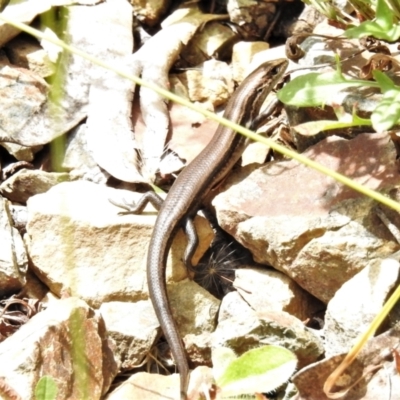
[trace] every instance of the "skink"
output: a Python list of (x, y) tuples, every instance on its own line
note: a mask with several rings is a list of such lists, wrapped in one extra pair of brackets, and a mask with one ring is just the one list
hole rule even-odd
[[(144, 196), (130, 212), (140, 213), (148, 201), (154, 204), (159, 210), (149, 247), (147, 263), (147, 278), (150, 296), (159, 322), (169, 345), (180, 374), (180, 400), (186, 400), (189, 380), (189, 368), (184, 346), (171, 312), (167, 295), (165, 278), (166, 262), (170, 247), (177, 230), (182, 227), (189, 239), (189, 243), (185, 253), (184, 260), (187, 267), (191, 270), (191, 259), (197, 245), (197, 236), (193, 223), (193, 219), (199, 208), (206, 194), (222, 180), (239, 159), (247, 143), (247, 138), (220, 124), (210, 142), (198, 156), (182, 171), (172, 186), (164, 201), (153, 193)], [(284, 58), (264, 63), (244, 80), (228, 103), (224, 113), (224, 117), (241, 125), (249, 126), (259, 112), (262, 105), (267, 95), (281, 78), (286, 70), (288, 63)]]

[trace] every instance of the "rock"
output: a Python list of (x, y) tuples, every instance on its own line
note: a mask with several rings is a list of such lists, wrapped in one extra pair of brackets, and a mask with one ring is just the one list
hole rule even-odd
[(143, 3), (143, 2), (139, 0), (133, 0), (131, 3), (133, 8), (132, 12), (141, 23), (145, 25), (152, 26), (160, 22), (161, 17), (164, 15), (168, 8), (169, 3), (164, 1), (155, 1), (151, 0)]
[[(188, 355), (193, 363), (210, 363), (211, 356), (210, 351), (210, 334), (215, 330), (216, 318), (220, 302), (212, 296), (205, 290), (192, 281), (185, 280), (168, 286), (168, 291), (171, 307), (180, 332), (183, 338)], [(100, 308), (108, 331), (117, 344), (117, 352), (120, 356), (122, 361), (122, 368), (127, 370), (136, 367), (143, 362), (144, 357), (148, 354), (159, 335), (160, 327), (150, 301), (146, 300), (134, 303), (112, 302), (102, 304)]]
[(81, 124), (72, 130), (68, 136), (68, 139), (66, 145), (65, 157), (62, 163), (62, 167), (69, 171), (71, 176), (101, 184), (106, 184), (110, 176), (107, 172), (99, 167), (93, 158), (87, 143), (87, 124)]
[(236, 278), (234, 282), (234, 286), (242, 297), (250, 306), (254, 310), (258, 312), (266, 310), (284, 311), (303, 321), (314, 316), (317, 311), (323, 310), (325, 306), (313, 297), (292, 280), (282, 273), (271, 269), (251, 268), (244, 268), (236, 270)]
[(4, 142), (0, 144), (3, 148), (7, 150), (7, 152), (20, 161), (24, 161), (29, 162), (33, 161), (36, 153), (37, 153), (44, 148), (40, 145), (36, 146), (32, 146), (28, 147), (13, 143), (5, 142)]
[(19, 232), (24, 233), (26, 229), (27, 218), (28, 216), (26, 206), (17, 205), (13, 204), (10, 204), (10, 210), (12, 217), (13, 222), (13, 226), (18, 229)]
[(152, 400), (158, 400), (162, 398), (177, 399), (179, 398), (179, 374), (174, 374), (167, 376), (156, 374), (151, 374), (144, 372), (140, 372), (133, 375), (116, 389), (106, 396), (103, 400), (124, 400), (129, 399)]
[[(28, 202), (28, 213), (27, 236), (33, 270), (52, 292), (59, 296), (65, 291), (86, 301), (92, 306), (98, 307), (101, 303), (113, 301), (133, 302), (148, 298), (145, 272), (147, 248), (156, 217), (154, 210), (150, 205), (142, 215), (118, 215), (121, 209), (110, 203), (109, 199), (124, 196), (131, 204), (139, 199), (141, 194), (112, 189), (89, 182), (64, 182), (54, 187), (46, 193), (32, 197)], [(186, 269), (183, 265), (182, 256), (186, 246), (186, 240), (183, 233), (179, 231), (172, 247), (168, 261), (167, 280), (180, 281), (186, 276)], [(213, 234), (207, 221), (197, 216), (196, 225), (200, 240), (200, 245), (193, 259), (194, 265), (208, 247)]]
[(255, 57), (262, 57), (263, 53), (269, 50), (270, 48), (269, 44), (265, 42), (261, 41), (253, 42), (244, 41), (240, 41), (235, 43), (232, 49), (232, 61), (233, 77), (236, 82), (242, 82), (247, 75), (249, 70), (250, 65)]
[[(128, 379), (105, 397), (104, 400), (120, 400), (133, 399), (148, 400), (175, 399), (179, 399), (179, 374), (174, 374), (167, 376), (156, 374), (151, 374), (144, 372), (139, 372)], [(188, 394), (189, 399), (197, 399), (201, 397), (204, 389), (210, 389), (213, 382), (212, 369), (205, 367), (199, 367), (192, 371), (191, 370)]]
[[(188, 45), (183, 48), (181, 55), (184, 60), (192, 65), (199, 65), (199, 66), (205, 62), (221, 62), (218, 60), (223, 60), (226, 58), (222, 55), (231, 54), (232, 50), (232, 44), (236, 42), (241, 38), (237, 31), (231, 29), (221, 21), (214, 21), (210, 20), (202, 29), (198, 30), (188, 44)], [(214, 88), (209, 88), (213, 91), (219, 86), (218, 82), (214, 81)], [(230, 71), (226, 77), (226, 78), (231, 75)], [(206, 87), (208, 86), (205, 81)], [(202, 100), (204, 102), (204, 96)], [(203, 71), (204, 67), (201, 68)]]
[[(6, 111), (0, 140), (14, 142), (27, 146), (45, 144), (67, 132), (88, 116), (89, 91), (98, 80), (102, 85), (107, 84), (105, 80), (99, 77), (97, 67), (91, 62), (69, 52), (62, 52), (58, 60), (63, 78), (62, 85), (58, 86), (57, 101), (47, 101), (48, 86), (45, 81), (31, 72), (18, 68), (6, 66), (0, 70), (1, 88), (8, 88), (1, 91), (1, 101)], [(69, 38), (69, 44), (89, 53), (96, 57), (104, 60), (111, 57), (123, 64), (122, 57), (131, 54), (133, 45), (132, 26), (132, 8), (129, 3), (122, 1), (115, 1), (111, 4), (103, 2), (94, 7), (91, 0), (90, 6), (72, 5), (68, 1), (68, 23), (65, 29), (65, 33)], [(20, 12), (24, 15), (21, 19), (26, 20), (28, 12), (30, 22), (38, 13), (49, 9), (49, 4), (40, 3), (38, 7), (34, 7), (36, 12), (32, 15), (32, 6), (27, 6), (28, 10), (24, 9), (25, 4), (15, 6), (12, 14), (15, 18)], [(3, 31), (11, 28), (1, 22), (1, 43), (5, 39), (16, 35), (13, 28), (13, 35)], [(106, 114), (112, 105), (108, 103), (108, 109), (104, 106), (102, 114)], [(108, 147), (115, 145), (108, 135)], [(129, 154), (134, 154), (133, 145)], [(108, 130), (109, 135), (115, 133)], [(114, 35), (108, 35), (111, 30)], [(121, 99), (123, 105), (126, 99)], [(114, 119), (108, 113), (109, 119)], [(48, 44), (43, 46), (49, 48)]]
[(240, 27), (241, 35), (246, 39), (253, 37), (259, 38), (262, 37), (265, 30), (274, 19), (277, 12), (277, 6), (273, 3), (257, 3), (242, 1), (234, 1), (232, 0), (227, 2), (227, 9), (230, 21)]
[(25, 297), (30, 299), (34, 299), (40, 301), (42, 301), (49, 292), (49, 290), (47, 286), (43, 284), (43, 282), (39, 280), (35, 274), (28, 268), (26, 275), (26, 283), (23, 287), (18, 297)]
[[(383, 394), (390, 394), (390, 398), (395, 399), (400, 398), (400, 376), (397, 370), (390, 351), (398, 345), (400, 336), (399, 324), (385, 333), (369, 340), (350, 366), (341, 374), (339, 379), (331, 392), (335, 393), (347, 389), (353, 384), (360, 380), (355, 386), (351, 388), (345, 396), (336, 396), (345, 400), (377, 400), (383, 399)], [(295, 400), (328, 400), (336, 397), (328, 398), (323, 391), (324, 385), (331, 373), (337, 368), (346, 355), (337, 355), (308, 366), (299, 371), (291, 378), (298, 390)]]
[[(214, 110), (219, 106), (226, 103), (233, 91), (234, 84), (231, 77), (231, 71), (227, 63), (221, 61), (213, 60), (203, 61), (201, 62), (201, 70), (188, 70), (176, 75), (176, 79), (186, 88), (186, 96), (192, 101), (200, 104), (207, 109)], [(198, 53), (198, 47), (196, 47)]]
[(238, 292), (234, 291), (229, 293), (224, 297), (219, 310), (218, 319), (219, 323), (223, 322), (224, 320), (232, 318), (236, 316), (245, 315), (249, 312), (250, 308), (249, 305)]
[[(246, 176), (246, 168), (240, 171), (226, 183), (228, 189), (214, 199), (218, 219), (221, 226), (252, 252), (255, 261), (271, 265), (286, 274), (311, 294), (327, 303), (341, 286), (363, 268), (368, 261), (394, 253), (400, 246), (373, 210), (376, 202), (295, 161), (281, 161), (270, 163)], [(399, 176), (395, 163), (396, 151), (389, 137), (383, 134), (361, 134), (351, 141), (332, 136), (310, 148), (304, 155), (375, 190), (388, 191), (398, 184)]]
[(211, 350), (212, 336), (212, 332), (207, 331), (199, 334), (193, 334), (189, 333), (184, 336), (184, 341), (186, 352), (189, 356), (191, 365), (197, 366), (206, 365), (211, 366), (211, 356), (212, 358)]
[[(2, 135), (0, 135), (0, 141), (10, 142), (28, 146), (31, 145), (39, 145), (45, 143), (46, 141), (35, 140), (36, 130), (31, 130), (26, 133), (21, 133), (27, 125), (31, 123), (35, 124), (35, 118), (39, 110), (41, 110), (45, 104), (48, 91), (48, 85), (45, 80), (33, 73), (22, 68), (18, 68), (11, 66), (5, 66), (0, 69), (0, 86), (2, 87), (0, 100), (3, 106), (2, 119)], [(29, 93), (29, 101), (27, 101), (26, 93)]]
[(7, 50), (7, 54), (11, 62), (15, 65), (24, 68), (26, 68), (38, 74), (40, 77), (45, 78), (55, 73), (56, 68), (54, 64), (52, 64), (47, 53), (39, 44), (36, 40), (30, 37), (19, 36), (11, 41), (5, 46)]
[(194, 282), (189, 280), (184, 280), (168, 287), (168, 293), (171, 307), (181, 335), (183, 339), (190, 360), (197, 364), (210, 364), (211, 356), (210, 350), (211, 334), (215, 330), (220, 301), (213, 296), (207, 291)]
[(267, 311), (255, 312), (248, 306), (245, 312), (245, 304), (240, 305), (240, 312), (230, 317), (225, 310), (234, 308), (228, 304), (232, 297), (237, 300), (237, 296), (232, 296), (229, 294), (223, 298), (221, 306), (221, 315), (224, 317), (218, 321), (218, 325), (213, 337), (212, 348), (221, 347), (231, 348), (238, 356), (255, 347), (259, 347), (261, 343), (279, 345), (286, 348), (296, 354), (298, 358), (298, 366), (301, 367), (316, 361), (324, 352), (322, 341), (298, 319), (283, 311)]
[(118, 361), (113, 354), (113, 344), (109, 341), (103, 322), (85, 302), (76, 298), (69, 298), (54, 303), (45, 310), (36, 315), (13, 335), (0, 344), (0, 375), (3, 379), (3, 383), (0, 387), (0, 397), (3, 398), (5, 386), (11, 388), (23, 399), (34, 399), (34, 389), (41, 376), (51, 376), (56, 383), (58, 391), (57, 398), (64, 399), (100, 399), (107, 391), (118, 370)]
[(99, 310), (104, 320), (107, 331), (111, 338), (113, 338), (116, 344), (116, 352), (121, 360), (121, 366), (122, 370), (128, 370), (133, 368), (139, 366), (150, 351), (152, 346), (157, 338), (159, 330), (159, 324), (150, 301), (148, 300), (143, 300), (135, 303), (117, 302), (113, 302), (103, 303)]
[(381, 310), (389, 294), (398, 281), (398, 278), (400, 266), (398, 261), (390, 258), (382, 259), (372, 260), (367, 266), (342, 286), (336, 293), (329, 303), (325, 318), (324, 332), (325, 338), (325, 347), (327, 357), (349, 351), (361, 334), (367, 330), (370, 324), (375, 317)]
[[(20, 3), (16, 4), (12, 4), (12, 8), (8, 6), (9, 1), (1, 1), (1, 8), (4, 9), (4, 15), (24, 23), (29, 24), (40, 14), (44, 13), (50, 10), (52, 6), (53, 2), (41, 2), (33, 4)], [(3, 47), (8, 41), (16, 36), (22, 32), (16, 27), (13, 27), (5, 22), (6, 21), (1, 21), (0, 26), (0, 46)], [(64, 5), (69, 4), (69, 1), (63, 1), (65, 0), (57, 2), (60, 6)]]
[(0, 297), (17, 291), (22, 288), (26, 281), (26, 274), (28, 266), (28, 258), (23, 241), (17, 229), (13, 227), (11, 214), (8, 201), (0, 196), (0, 282)]
[(176, 317), (182, 336), (189, 333), (200, 334), (206, 332), (210, 332), (214, 331), (216, 318), (220, 305), (220, 301), (213, 296), (207, 291), (191, 280), (185, 280), (168, 286), (168, 292), (171, 308), (176, 311)]
[(0, 193), (12, 201), (22, 203), (26, 203), (30, 197), (36, 194), (44, 193), (54, 186), (62, 182), (70, 180), (69, 174), (67, 173), (46, 172), (41, 170), (35, 170), (24, 169), (20, 170), (5, 181), (0, 186)]

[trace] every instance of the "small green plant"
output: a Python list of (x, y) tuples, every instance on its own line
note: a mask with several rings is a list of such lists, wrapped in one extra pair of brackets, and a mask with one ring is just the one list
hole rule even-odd
[[(390, 129), (400, 121), (400, 87), (395, 85), (389, 77), (377, 70), (372, 72), (375, 81), (346, 78), (341, 72), (339, 60), (337, 60), (337, 71), (325, 74), (311, 73), (298, 77), (288, 84), (278, 93), (278, 97), (283, 103), (300, 107), (309, 107), (324, 106), (331, 95), (349, 87), (378, 87), (383, 94), (382, 99), (371, 115), (370, 119), (364, 119), (357, 116), (354, 109), (352, 115), (346, 114), (341, 107), (336, 107), (334, 110), (339, 121), (316, 121), (300, 125), (294, 128), (300, 133), (309, 136), (325, 130), (361, 126), (372, 126), (375, 131), (380, 132)], [(325, 0), (302, 0), (307, 4), (311, 4), (330, 19), (342, 22), (347, 28), (344, 35), (350, 38), (358, 38), (370, 36), (389, 42), (394, 42), (400, 38), (400, 0), (379, 0), (368, 2), (355, 0), (349, 2), (361, 17), (369, 20), (354, 26), (355, 19), (348, 16), (347, 21), (340, 17), (341, 11), (336, 6)], [(352, 25), (347, 22), (352, 20)]]
[(376, 15), (373, 21), (367, 21), (363, 22), (358, 26), (353, 27), (346, 30), (345, 35), (351, 38), (358, 38), (370, 36), (389, 42), (393, 42), (399, 39), (400, 35), (400, 27), (399, 22), (392, 10), (385, 0), (377, 0)]
[(271, 391), (277, 388), (289, 380), (296, 368), (297, 362), (296, 356), (288, 350), (282, 347), (270, 345), (248, 351), (238, 358), (232, 350), (225, 348), (221, 348), (213, 350), (213, 356), (214, 374), (219, 391), (220, 398), (245, 394), (263, 393)]
[(337, 2), (335, 3), (329, 0), (302, 0), (306, 4), (311, 5), (330, 20), (338, 22), (351, 33), (346, 32), (346, 36), (351, 37), (357, 37), (372, 36), (378, 39), (386, 40), (390, 42), (395, 41), (400, 37), (400, 27), (399, 23), (400, 15), (400, 4), (399, 0), (376, 0), (372, 1), (358, 0), (348, 0), (348, 2), (353, 8), (359, 20), (366, 21), (359, 24), (356, 18), (346, 13), (341, 3)]
[(323, 74), (317, 73), (311, 73), (297, 77), (290, 82), (278, 93), (278, 97), (283, 103), (299, 107), (313, 107), (325, 105), (328, 99), (332, 97), (332, 94), (351, 87), (376, 87), (380, 89), (383, 94), (382, 99), (376, 108), (372, 113), (370, 119), (363, 119), (359, 117), (353, 112), (353, 115), (344, 114), (342, 108), (336, 108), (337, 114), (339, 121), (320, 121), (303, 124), (295, 128), (303, 134), (310, 135), (315, 134), (323, 130), (365, 125), (372, 125), (375, 131), (381, 132), (389, 129), (399, 122), (400, 116), (400, 87), (395, 85), (393, 81), (385, 74), (377, 70), (373, 71), (374, 81), (347, 78), (342, 73), (338, 59), (336, 71)]
[(53, 378), (50, 376), (42, 376), (39, 380), (35, 388), (35, 399), (38, 400), (52, 400), (56, 399), (57, 393), (58, 392), (57, 385)]

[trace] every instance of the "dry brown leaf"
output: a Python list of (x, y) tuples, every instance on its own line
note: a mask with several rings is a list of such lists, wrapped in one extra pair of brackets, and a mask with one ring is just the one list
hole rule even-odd
[(5, 380), (5, 379), (0, 377), (0, 398), (3, 400), (22, 400), (22, 399), (19, 395)]
[(172, 126), (172, 138), (169, 147), (178, 154), (180, 158), (185, 159), (188, 163), (192, 161), (208, 143), (213, 136), (218, 124), (217, 122), (208, 119), (196, 112), (179, 105), (175, 104), (171, 107), (170, 111)]
[[(390, 349), (397, 345), (400, 339), (400, 324), (388, 331), (370, 340), (355, 360), (352, 365), (348, 367), (337, 384), (335, 391), (339, 392), (349, 387), (360, 378), (364, 377), (340, 399), (347, 400), (375, 400), (383, 398), (394, 399), (400, 398), (400, 376), (396, 371), (393, 360), (391, 356)], [(297, 400), (330, 400), (323, 391), (323, 387), (326, 380), (343, 359), (346, 355), (337, 355), (308, 366), (304, 368), (294, 375), (292, 379), (298, 390), (298, 395), (294, 398)]]

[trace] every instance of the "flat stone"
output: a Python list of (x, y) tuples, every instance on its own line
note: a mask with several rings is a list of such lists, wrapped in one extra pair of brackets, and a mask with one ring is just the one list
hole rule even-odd
[(301, 320), (305, 320), (312, 317), (318, 311), (325, 308), (322, 304), (303, 289), (294, 281), (282, 273), (271, 269), (265, 269), (248, 267), (236, 270), (236, 277), (234, 282), (234, 286), (246, 302), (256, 311), (269, 310), (284, 311), (296, 317)]
[[(253, 348), (259, 347), (261, 343), (279, 345), (288, 349), (295, 353), (298, 358), (298, 366), (301, 367), (316, 361), (324, 352), (322, 341), (298, 319), (283, 311), (265, 311), (255, 312), (248, 306), (247, 312), (243, 312), (245, 307), (243, 304), (240, 313), (229, 318), (224, 313), (224, 319), (219, 321), (216, 331), (214, 332), (212, 342), (213, 348), (224, 347), (231, 348), (238, 356)], [(222, 302), (221, 309), (231, 309), (233, 308), (226, 304), (236, 297), (227, 295)]]
[[(121, 209), (110, 203), (109, 199), (121, 199), (122, 195), (130, 204), (136, 201), (143, 195), (123, 190), (117, 190), (85, 181), (60, 183), (44, 194), (33, 196), (28, 202), (27, 240), (33, 269), (38, 276), (50, 289), (53, 293), (61, 297), (63, 292), (82, 298), (92, 306), (98, 307), (101, 303), (113, 301), (132, 302), (148, 298), (146, 275), (147, 248), (156, 218), (156, 211), (149, 205), (141, 215), (118, 215)], [(183, 232), (179, 231), (173, 244), (167, 263), (167, 281), (179, 281), (185, 278), (187, 272), (182, 260), (186, 245), (186, 239)], [(214, 234), (205, 218), (196, 217), (195, 221), (200, 241), (199, 247), (193, 259), (194, 265), (208, 247)]]
[(344, 284), (336, 293), (329, 303), (326, 312), (324, 329), (326, 356), (328, 356), (344, 353), (350, 350), (362, 333), (366, 331), (370, 325), (372, 321), (381, 310), (386, 301), (389, 294), (398, 283), (398, 279), (400, 266), (398, 261), (392, 258), (372, 260), (365, 268)]
[(8, 201), (0, 196), (0, 282), (0, 296), (8, 295), (21, 289), (26, 284), (26, 275), (28, 267), (28, 258), (22, 238), (19, 232), (14, 226)]
[(5, 181), (0, 186), (0, 191), (4, 196), (13, 201), (25, 204), (30, 197), (36, 194), (44, 193), (57, 184), (63, 182), (70, 180), (69, 173), (64, 173), (48, 172), (40, 170), (21, 169)]
[(51, 376), (57, 384), (58, 398), (67, 399), (99, 399), (106, 393), (118, 371), (118, 360), (113, 357), (113, 343), (108, 340), (103, 321), (95, 313), (84, 301), (76, 298), (69, 298), (55, 302), (46, 309), (33, 317), (15, 333), (0, 344), (0, 375), (3, 381), (0, 387), (0, 397), (4, 398), (4, 388), (10, 388), (23, 399), (33, 399), (36, 385), (41, 376)]
[(122, 370), (129, 370), (139, 366), (150, 351), (159, 334), (159, 324), (150, 301), (148, 300), (143, 300), (135, 303), (117, 302), (113, 302), (103, 303), (99, 310), (104, 320), (107, 331), (111, 338), (113, 338), (116, 344), (115, 352), (119, 355)]
[[(221, 226), (252, 252), (255, 261), (271, 265), (286, 274), (314, 296), (327, 303), (341, 285), (362, 269), (369, 260), (390, 255), (400, 248), (393, 236), (374, 212), (376, 202), (296, 161), (292, 160), (271, 163), (254, 171), (244, 168), (226, 182), (226, 191), (214, 199), (218, 219)], [(399, 183), (399, 174), (395, 163), (396, 152), (390, 137), (384, 134), (361, 134), (351, 141), (332, 136), (311, 147), (304, 155), (374, 190), (388, 192)]]

